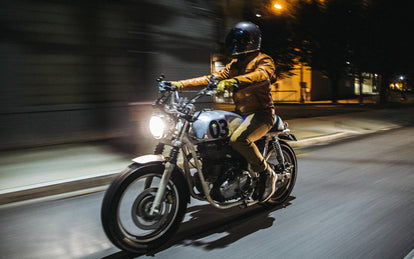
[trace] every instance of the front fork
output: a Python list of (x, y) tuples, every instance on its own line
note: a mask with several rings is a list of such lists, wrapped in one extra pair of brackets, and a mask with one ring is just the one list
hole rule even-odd
[[(160, 213), (160, 207), (161, 203), (165, 196), (167, 185), (170, 179), (171, 175), (174, 170), (176, 166), (180, 148), (181, 148), (182, 144), (182, 139), (184, 134), (189, 126), (188, 121), (185, 121), (176, 139), (172, 141), (172, 148), (170, 154), (169, 160), (165, 165), (165, 169), (162, 176), (155, 198), (150, 210), (150, 216), (156, 215)], [(159, 144), (154, 152), (162, 152), (163, 148)]]
[(158, 190), (157, 192), (153, 203), (149, 214), (152, 216), (159, 214), (159, 209), (162, 201), (165, 196), (166, 189), (172, 173), (174, 170), (176, 165), (180, 147), (173, 147), (170, 154), (170, 158), (168, 162), (165, 165), (165, 169), (162, 176), (159, 186)]

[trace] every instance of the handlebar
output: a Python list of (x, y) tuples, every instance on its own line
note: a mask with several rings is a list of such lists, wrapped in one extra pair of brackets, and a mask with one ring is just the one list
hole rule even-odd
[[(169, 81), (162, 81), (166, 77), (162, 75), (161, 77), (157, 79), (158, 83), (158, 88), (161, 93), (165, 93), (155, 101), (154, 106), (161, 108), (165, 112), (171, 114), (176, 114), (180, 117), (184, 118), (189, 121), (198, 119), (193, 117), (192, 113), (194, 113), (194, 103), (199, 99), (204, 96), (208, 94), (215, 94), (218, 83), (218, 79), (214, 76), (210, 76), (208, 85), (197, 93), (193, 98), (189, 99), (178, 96), (178, 88)], [(168, 92), (170, 94), (164, 94)], [(170, 105), (167, 103), (170, 102)]]
[(176, 91), (178, 90), (177, 86), (173, 85), (171, 82), (167, 81), (160, 81), (158, 85), (159, 91), (162, 92), (169, 91), (167, 92), (172, 91)]

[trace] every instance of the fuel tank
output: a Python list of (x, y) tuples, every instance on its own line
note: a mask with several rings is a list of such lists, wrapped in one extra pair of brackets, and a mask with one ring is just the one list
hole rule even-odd
[(229, 137), (234, 130), (236, 128), (240, 125), (242, 121), (242, 117), (238, 114), (226, 111), (214, 110), (216, 111), (202, 111), (198, 118), (198, 120), (194, 122), (192, 126), (191, 133), (195, 139), (201, 142), (222, 139)]

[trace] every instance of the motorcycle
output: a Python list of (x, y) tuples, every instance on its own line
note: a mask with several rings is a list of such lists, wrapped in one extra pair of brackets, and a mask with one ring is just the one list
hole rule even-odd
[(120, 249), (135, 253), (144, 253), (158, 248), (169, 240), (177, 230), (186, 212), (187, 205), (190, 201), (190, 197), (207, 202), (217, 209), (227, 209), (237, 206), (244, 208), (257, 204), (268, 207), (284, 203), (292, 192), (297, 176), (297, 162), (295, 152), (285, 140), (296, 140), (295, 136), (291, 134), (287, 124), (277, 115), (273, 128), (260, 140), (256, 144), (269, 165), (273, 167), (278, 176), (275, 193), (266, 203), (258, 203), (259, 175), (251, 170), (246, 160), (229, 145), (229, 135), (239, 126), (243, 119), (239, 114), (218, 110), (208, 110), (196, 111), (194, 104), (199, 98), (216, 93), (217, 79), (211, 76), (209, 86), (200, 91), (191, 99), (180, 97), (176, 87), (162, 77), (157, 80), (160, 97), (153, 103), (154, 113), (150, 120), (149, 125), (153, 137), (159, 140), (153, 154), (140, 156), (131, 160), (134, 162), (121, 172), (110, 185), (105, 194), (102, 205), (101, 216), (104, 231), (112, 243)]

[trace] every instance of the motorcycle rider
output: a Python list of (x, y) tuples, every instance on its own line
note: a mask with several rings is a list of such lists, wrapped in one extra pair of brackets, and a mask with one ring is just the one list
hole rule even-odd
[(275, 81), (275, 67), (272, 57), (260, 52), (261, 42), (261, 32), (258, 26), (250, 22), (244, 21), (236, 24), (227, 35), (226, 40), (226, 45), (231, 52), (233, 58), (229, 64), (219, 72), (211, 74), (213, 75), (172, 82), (178, 89), (195, 89), (208, 86), (210, 76), (215, 76), (219, 81), (217, 88), (217, 93), (220, 94), (227, 90), (233, 93), (233, 97), (236, 108), (236, 112), (244, 117), (242, 123), (235, 129), (230, 138), (230, 143), (234, 149), (244, 156), (251, 166), (252, 170), (260, 174), (258, 196), (260, 202), (265, 202), (275, 193), (275, 184), (278, 179), (278, 175), (273, 170), (267, 163), (254, 142), (262, 138), (272, 127), (274, 122), (275, 116), (274, 104), (270, 93), (271, 85), (271, 81)]

